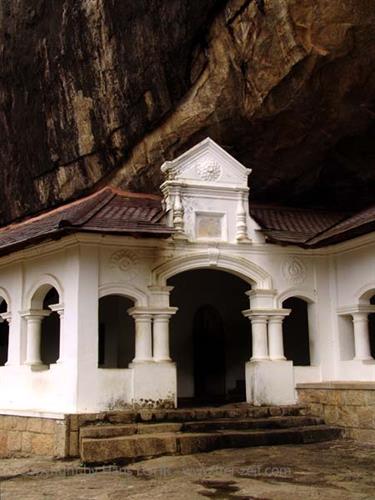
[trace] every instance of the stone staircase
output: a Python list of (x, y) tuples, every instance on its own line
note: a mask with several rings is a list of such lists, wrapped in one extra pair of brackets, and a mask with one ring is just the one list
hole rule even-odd
[(226, 448), (237, 448), (266, 445), (310, 443), (335, 439), (342, 437), (342, 429), (325, 425), (322, 419), (304, 415), (305, 409), (299, 405), (276, 407), (255, 407), (245, 404), (239, 404), (220, 407), (166, 410), (147, 410), (136, 412), (116, 412), (115, 424), (105, 419), (81, 427), (79, 436), (81, 460), (87, 464), (110, 463), (117, 462), (124, 463), (164, 455), (184, 455)]

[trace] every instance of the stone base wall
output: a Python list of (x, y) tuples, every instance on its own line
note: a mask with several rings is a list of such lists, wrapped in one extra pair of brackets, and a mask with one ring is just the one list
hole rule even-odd
[(69, 451), (67, 438), (69, 431), (67, 419), (65, 417), (57, 419), (34, 416), (4, 415), (0, 415), (0, 457), (34, 455), (42, 455), (62, 458), (68, 456)]
[(371, 382), (331, 382), (327, 383), (301, 384), (297, 385), (298, 402), (309, 407), (307, 412), (315, 416), (324, 418), (326, 423), (343, 427), (347, 438), (354, 439), (366, 443), (375, 444), (375, 383)]
[(62, 458), (79, 456), (79, 431), (80, 427), (94, 423), (102, 422), (113, 423), (130, 423), (134, 421), (136, 414), (131, 411), (108, 412), (87, 414), (53, 415), (22, 415), (0, 414), (0, 457), (8, 457), (36, 455)]

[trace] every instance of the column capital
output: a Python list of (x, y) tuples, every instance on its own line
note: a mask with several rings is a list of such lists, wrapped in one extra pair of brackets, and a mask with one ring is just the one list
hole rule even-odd
[(127, 312), (129, 315), (135, 319), (151, 319), (152, 315), (151, 311), (147, 308), (135, 307), (133, 307), (129, 309), (128, 308)]
[(129, 315), (135, 318), (150, 318), (158, 316), (166, 316), (170, 317), (176, 313), (178, 309), (177, 307), (155, 308), (151, 308), (133, 307), (127, 311)]
[(56, 303), (58, 304), (53, 304), (48, 306), (49, 308), (52, 312), (57, 312), (61, 317), (64, 313), (64, 304), (62, 303)]
[(269, 321), (272, 322), (277, 322), (282, 321), (291, 313), (291, 309), (275, 309), (269, 313)]
[(178, 309), (177, 307), (170, 307), (166, 308), (154, 309), (153, 308), (152, 313), (154, 320), (157, 318), (164, 317), (169, 319), (172, 316), (177, 313)]
[(20, 313), (21, 317), (22, 317), (28, 320), (41, 320), (45, 317), (49, 316), (50, 315), (52, 311), (50, 310), (42, 310), (44, 309), (39, 310), (29, 309), (30, 310), (23, 311)]
[(355, 314), (366, 314), (375, 313), (375, 305), (365, 304), (355, 304), (357, 305), (349, 306), (342, 306), (338, 308), (337, 309), (337, 314), (342, 316), (349, 315), (353, 316)]
[(367, 312), (354, 312), (352, 313), (351, 314), (353, 319), (353, 323), (354, 322), (368, 321), (368, 317), (369, 313)]
[(0, 313), (0, 317), (2, 321), (0, 322), (4, 321), (8, 322), (8, 324), (10, 323), (12, 315), (11, 312), (3, 312), (5, 313)]

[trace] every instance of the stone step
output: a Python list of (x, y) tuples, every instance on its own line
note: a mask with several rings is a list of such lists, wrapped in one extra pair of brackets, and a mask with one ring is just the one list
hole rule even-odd
[(82, 438), (80, 447), (81, 459), (85, 464), (92, 464), (114, 462), (126, 462), (164, 455), (183, 455), (210, 451), (225, 448), (236, 448), (266, 445), (301, 443), (309, 443), (336, 439), (342, 436), (342, 429), (323, 425), (312, 425), (304, 427), (293, 427), (285, 429), (247, 430), (217, 430), (212, 432), (198, 433), (170, 432), (99, 438), (86, 437)]
[(187, 432), (208, 432), (216, 430), (222, 430), (231, 429), (235, 430), (258, 429), (279, 429), (293, 427), (298, 427), (324, 424), (324, 420), (316, 417), (294, 416), (285, 416), (281, 417), (274, 417), (250, 419), (219, 419), (208, 421), (185, 422), (182, 427), (182, 431)]
[(123, 410), (109, 411), (92, 414), (81, 414), (76, 417), (80, 427), (89, 425), (106, 423), (117, 424), (133, 424), (143, 422), (150, 422), (154, 423), (165, 422), (180, 422), (208, 420), (227, 418), (264, 418), (276, 416), (296, 416), (306, 414), (307, 407), (300, 404), (280, 406), (255, 406), (245, 403), (240, 403), (214, 407), (183, 408), (175, 409), (142, 409), (137, 411), (129, 410)]
[(80, 438), (106, 438), (139, 434), (146, 434), (172, 432), (208, 432), (216, 430), (233, 429), (233, 430), (252, 429), (283, 428), (315, 425), (324, 423), (323, 420), (313, 417), (291, 416), (285, 417), (274, 417), (251, 419), (234, 419), (232, 418), (172, 423), (174, 422), (126, 424), (103, 424), (86, 426), (80, 429)]
[(183, 423), (165, 422), (167, 423), (157, 423), (121, 424), (106, 424), (92, 425), (80, 428), (80, 438), (106, 438), (139, 434), (147, 434), (171, 432), (177, 432), (182, 431)]

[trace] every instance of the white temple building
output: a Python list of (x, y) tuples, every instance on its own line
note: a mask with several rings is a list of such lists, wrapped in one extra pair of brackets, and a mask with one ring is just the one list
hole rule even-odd
[(255, 404), (290, 404), (296, 401), (296, 384), (309, 382), (342, 381), (375, 381), (375, 208), (358, 213), (296, 209), (251, 203), (248, 184), (251, 172), (209, 138), (161, 167), (165, 178), (161, 188), (163, 196), (129, 193), (110, 186), (77, 201), (0, 229), (0, 413), (41, 412), (75, 414), (133, 407), (173, 407), (184, 401), (245, 401)]

